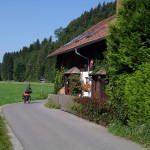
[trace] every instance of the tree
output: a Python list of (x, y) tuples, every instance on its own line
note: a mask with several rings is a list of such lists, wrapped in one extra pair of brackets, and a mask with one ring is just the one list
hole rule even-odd
[[(110, 28), (110, 33), (107, 39), (107, 51), (106, 55), (107, 63), (107, 71), (109, 80), (109, 84), (107, 88), (108, 95), (110, 96), (110, 102), (116, 112), (117, 117), (123, 121), (130, 120), (130, 117), (128, 113), (129, 109), (131, 109), (128, 104), (126, 98), (130, 99), (132, 96), (132, 94), (130, 95), (131, 97), (126, 97), (129, 86), (127, 86), (127, 82), (134, 74), (140, 67), (144, 63), (150, 62), (150, 10), (149, 12), (150, 6), (150, 0), (139, 0), (141, 1), (133, 0), (122, 0), (122, 6), (118, 13), (117, 20), (114, 25), (113, 23)], [(138, 89), (137, 90), (137, 94), (139, 94)], [(139, 87), (134, 86), (137, 88)]]
[(73, 39), (84, 32), (85, 31), (97, 23), (115, 14), (116, 7), (115, 6), (115, 2), (112, 2), (108, 3), (103, 3), (103, 5), (97, 4), (99, 5), (95, 8), (90, 10), (90, 12), (85, 11), (81, 16), (76, 19), (75, 19), (69, 23), (69, 25), (65, 28), (63, 30), (59, 36), (58, 40), (59, 44), (59, 46), (61, 46), (65, 44)]
[(24, 62), (23, 63), (22, 58), (19, 58), (15, 60), (16, 62), (15, 61), (14, 72), (14, 80), (17, 81), (21, 82), (25, 80), (25, 72), (26, 70)]
[(37, 49), (35, 49), (28, 57), (28, 62), (26, 64), (26, 74), (25, 79), (29, 81), (36, 81), (34, 80), (38, 77), (36, 77), (37, 71), (37, 62), (36, 64), (38, 54), (37, 51)]
[(40, 42), (38, 38), (37, 40), (33, 45), (33, 51), (38, 51), (40, 48)]
[(55, 29), (54, 34), (55, 34), (55, 38), (57, 38), (58, 39), (63, 30), (63, 27), (59, 27), (58, 29)]
[(11, 53), (5, 53), (4, 58), (3, 56), (3, 61), (1, 71), (2, 79), (5, 80), (13, 80), (13, 63), (14, 65), (13, 54)]
[(39, 80), (42, 75), (44, 78), (44, 74), (47, 62), (46, 64), (46, 60), (47, 61), (46, 57), (48, 54), (48, 50), (50, 46), (50, 42), (45, 38), (42, 42), (41, 44), (41, 48), (38, 52), (37, 63), (37, 80), (38, 78)]

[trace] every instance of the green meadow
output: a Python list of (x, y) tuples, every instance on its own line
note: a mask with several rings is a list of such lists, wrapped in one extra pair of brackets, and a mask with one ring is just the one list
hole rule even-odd
[[(18, 102), (22, 102), (22, 94), (25, 90), (27, 86), (29, 83), (29, 82), (13, 82), (5, 81), (7, 82), (1, 81), (0, 84), (0, 106), (5, 104), (9, 104)], [(53, 93), (54, 89), (54, 87), (52, 83), (35, 83), (30, 82), (30, 83), (31, 89), (32, 87), (31, 101), (34, 100), (48, 99), (47, 98), (47, 97), (49, 93)]]

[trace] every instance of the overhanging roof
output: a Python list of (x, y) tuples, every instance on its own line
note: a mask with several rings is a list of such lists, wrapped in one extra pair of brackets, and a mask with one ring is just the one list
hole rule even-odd
[(103, 68), (100, 69), (100, 70), (93, 74), (91, 72), (90, 76), (105, 75), (106, 75), (106, 70)]
[(80, 70), (76, 67), (74, 67), (70, 69), (63, 74), (79, 74), (80, 72)]
[(106, 70), (104, 69), (102, 69), (98, 71), (95, 75), (106, 75)]
[(109, 27), (109, 23), (114, 21), (116, 17), (114, 16), (116, 15), (112, 16), (98, 23), (86, 31), (69, 42), (52, 53), (47, 56), (50, 57), (58, 55), (69, 52), (69, 51), (73, 51), (76, 47), (76, 49), (81, 48), (88, 45), (95, 43), (104, 39), (105, 39), (105, 38), (108, 34)]

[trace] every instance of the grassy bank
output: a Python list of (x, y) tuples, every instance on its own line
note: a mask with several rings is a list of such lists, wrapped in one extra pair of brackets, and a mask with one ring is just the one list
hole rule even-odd
[(137, 125), (130, 127), (131, 126), (124, 125), (120, 122), (119, 121), (117, 122), (116, 120), (116, 122), (109, 124), (109, 131), (115, 135), (123, 137), (127, 139), (135, 142), (138, 143), (144, 147), (148, 148), (148, 150), (150, 150), (150, 126), (149, 124)]
[(12, 145), (10, 141), (10, 137), (8, 135), (8, 131), (6, 127), (5, 121), (4, 120), (1, 116), (0, 114), (0, 150), (12, 150)]
[[(23, 101), (22, 100), (22, 94), (25, 90), (28, 84), (28, 82), (0, 82), (0, 106), (6, 104), (14, 103), (19, 102)], [(31, 94), (32, 100), (35, 100), (46, 99), (49, 93), (53, 93), (54, 89), (53, 84), (51, 83), (42, 83), (44, 84), (38, 83), (30, 83), (33, 93)]]

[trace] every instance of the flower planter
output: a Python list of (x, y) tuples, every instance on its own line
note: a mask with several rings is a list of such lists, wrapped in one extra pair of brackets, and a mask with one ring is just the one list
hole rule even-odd
[(82, 90), (85, 92), (90, 92), (90, 90), (86, 88), (82, 87)]

